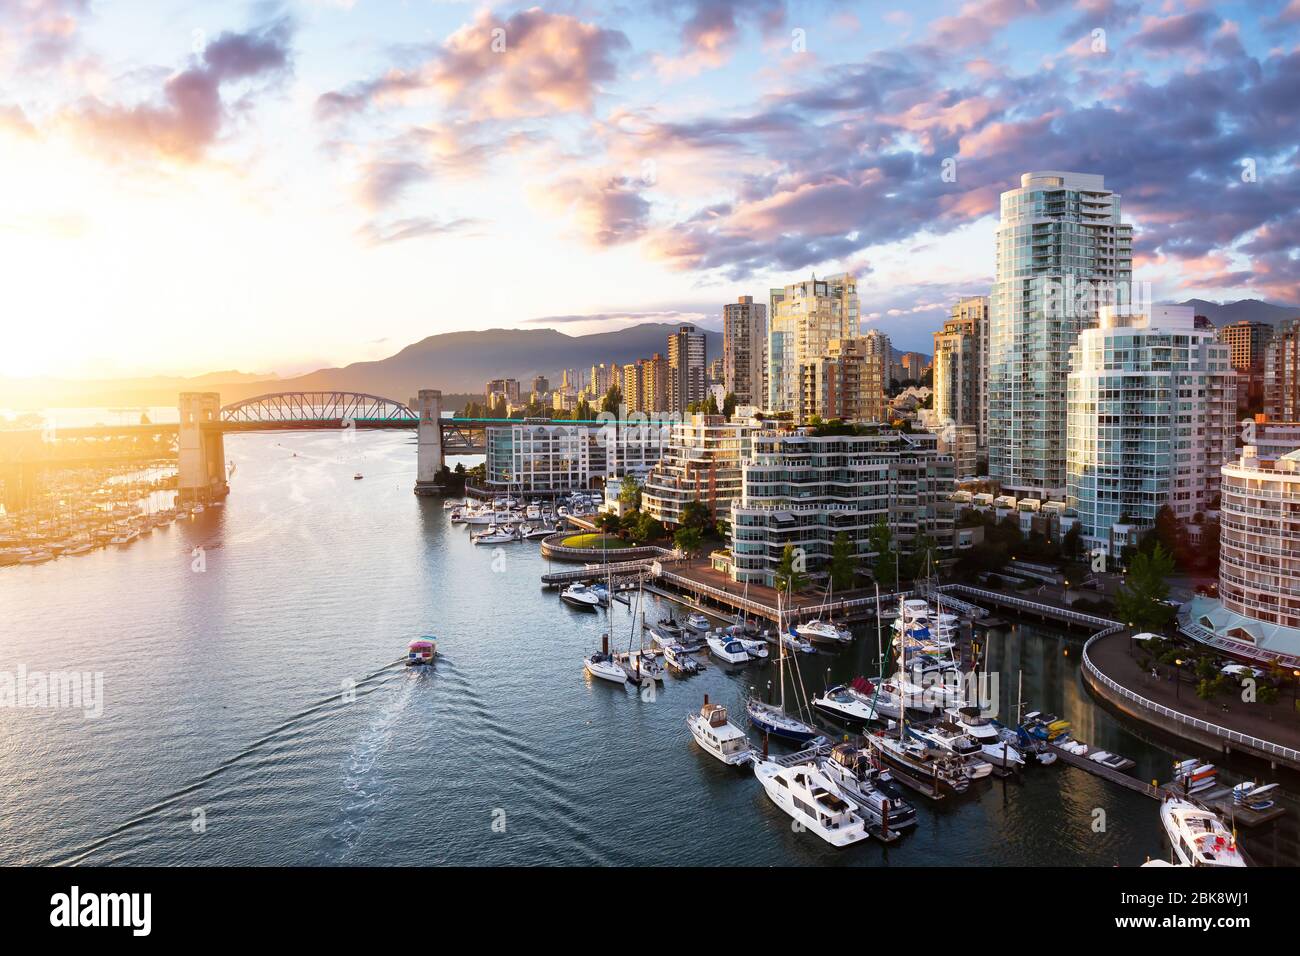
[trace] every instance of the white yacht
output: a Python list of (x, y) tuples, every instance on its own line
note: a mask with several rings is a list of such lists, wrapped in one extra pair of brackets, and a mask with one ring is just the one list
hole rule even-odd
[(744, 645), (738, 640), (728, 635), (722, 634), (714, 634), (707, 637), (707, 643), (711, 652), (720, 659), (730, 664), (742, 664), (750, 661), (750, 656)]
[(693, 612), (688, 617), (686, 623), (688, 627), (700, 632), (707, 632), (712, 629), (712, 625), (708, 617), (702, 613), (698, 612)]
[(804, 638), (814, 643), (843, 645), (852, 642), (852, 634), (846, 629), (837, 627), (832, 622), (815, 619), (795, 626), (795, 630), (799, 637)]
[(470, 539), (474, 545), (485, 544), (508, 543), (520, 540), (519, 536), (511, 529), (492, 524), (484, 531), (473, 534)]
[(747, 735), (729, 720), (726, 708), (722, 704), (710, 704), (706, 694), (703, 706), (698, 714), (688, 714), (686, 721), (693, 737), (700, 747), (724, 763), (730, 765), (739, 765), (747, 763), (753, 758), (753, 751)]
[(769, 760), (757, 760), (754, 765), (755, 775), (771, 800), (791, 818), (833, 846), (842, 847), (866, 840), (869, 836), (865, 820), (853, 804), (846, 800), (835, 783), (813, 762), (787, 767)]
[(945, 717), (981, 746), (981, 758), (996, 766), (1004, 766), (1018, 769), (1024, 766), (1025, 762), (1023, 756), (1010, 740), (1004, 737), (998, 728), (974, 706), (948, 708), (944, 713)]
[(574, 583), (565, 588), (560, 594), (561, 600), (570, 605), (578, 608), (595, 611), (601, 604), (598, 593), (581, 583)]
[(981, 759), (983, 751), (980, 745), (954, 725), (944, 722), (927, 726), (909, 726), (908, 731), (917, 739), (939, 750), (946, 751), (961, 760), (966, 768), (971, 779), (980, 779), (989, 775), (993, 767)]
[(616, 659), (628, 680), (639, 684), (645, 680), (652, 680), (658, 683), (663, 683), (665, 677), (664, 668), (653, 653), (636, 650), (616, 654)]
[(1162, 803), (1160, 809), (1161, 820), (1177, 860), (1183, 865), (1197, 867), (1243, 867), (1247, 865), (1234, 835), (1215, 814), (1189, 801), (1178, 798), (1170, 798)]
[(884, 782), (880, 772), (871, 766), (870, 752), (846, 743), (835, 745), (829, 757), (821, 759), (821, 768), (840, 788), (843, 795), (857, 806), (869, 824), (879, 828), (886, 833), (915, 826), (917, 822), (917, 811), (897, 793), (896, 785)]
[(827, 689), (823, 695), (813, 698), (811, 704), (814, 709), (850, 727), (862, 727), (867, 723), (877, 719), (878, 715), (870, 697), (863, 695), (850, 686), (839, 685)]

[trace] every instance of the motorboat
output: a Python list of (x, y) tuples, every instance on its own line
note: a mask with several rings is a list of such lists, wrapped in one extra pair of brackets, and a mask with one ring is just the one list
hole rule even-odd
[(406, 661), (406, 666), (419, 666), (432, 664), (437, 654), (436, 641), (431, 638), (421, 638), (410, 642), (408, 646), (408, 653)]
[(666, 665), (678, 673), (684, 675), (697, 674), (703, 667), (688, 653), (682, 645), (677, 643), (670, 643), (662, 647)]
[(1025, 715), (1022, 726), (1031, 737), (1051, 743), (1060, 743), (1069, 739), (1071, 726), (1069, 722), (1049, 713), (1041, 713), (1037, 711), (1031, 711)]
[(727, 635), (718, 634), (707, 637), (706, 642), (710, 652), (723, 661), (733, 664), (741, 664), (749, 662), (750, 656), (744, 645), (738, 640)]
[(502, 528), (495, 525), (490, 525), (485, 531), (476, 533), (471, 536), (472, 543), (476, 545), (485, 544), (508, 543), (520, 540), (519, 536), (512, 530), (508, 528)]
[(533, 526), (525, 525), (521, 529), (521, 533), (525, 539), (535, 539), (548, 537), (556, 532), (555, 528), (544, 525)]
[(917, 825), (917, 810), (898, 794), (895, 786), (882, 780), (880, 771), (871, 766), (869, 753), (846, 742), (833, 747), (830, 756), (822, 759), (819, 766), (838, 786), (842, 794), (855, 804), (870, 826), (878, 828), (886, 834)]
[(589, 588), (590, 592), (594, 594), (597, 598), (601, 607), (609, 607), (610, 597), (610, 591), (606, 584), (600, 583), (594, 583)]
[(869, 697), (865, 697), (846, 685), (837, 685), (826, 690), (822, 696), (813, 698), (811, 702), (812, 707), (821, 713), (849, 727), (860, 728), (878, 717)]
[(768, 648), (765, 641), (758, 639), (748, 638), (739, 634), (734, 633), (730, 635), (732, 639), (739, 642), (745, 649), (750, 658), (754, 660), (765, 660), (769, 655)]
[(948, 752), (961, 761), (966, 768), (971, 779), (978, 779), (988, 776), (992, 770), (992, 766), (980, 758), (983, 752), (981, 745), (954, 725), (947, 722), (939, 722), (926, 725), (909, 725), (908, 732), (913, 737), (937, 749)]
[(23, 556), (18, 563), (30, 565), (44, 563), (54, 559), (55, 555), (49, 551), (43, 550), (39, 550)]
[(852, 642), (852, 634), (846, 629), (837, 627), (832, 622), (816, 619), (793, 626), (798, 636), (816, 644), (829, 645), (843, 645)]
[(120, 548), (125, 547), (136, 541), (139, 537), (138, 532), (132, 531), (128, 531), (120, 534), (112, 538), (109, 543)]
[(361, 472), (356, 472), (353, 477), (354, 480), (361, 480), (365, 477)]
[(1247, 865), (1233, 833), (1216, 814), (1184, 799), (1173, 797), (1162, 802), (1160, 809), (1161, 821), (1178, 861), (1184, 865), (1196, 867), (1243, 867)]
[(723, 705), (710, 703), (706, 694), (700, 713), (687, 715), (686, 723), (697, 744), (705, 751), (724, 763), (732, 766), (747, 764), (753, 759), (753, 749), (745, 732), (729, 721), (727, 710)]
[(866, 840), (869, 836), (866, 822), (854, 804), (845, 799), (839, 788), (815, 761), (788, 767), (770, 760), (755, 760), (755, 775), (770, 799), (802, 828), (812, 832), (833, 846), (842, 847)]
[(706, 633), (713, 629), (709, 618), (701, 612), (693, 612), (688, 616), (686, 624), (688, 627), (702, 633)]
[(79, 542), (63, 553), (68, 556), (81, 556), (89, 553), (95, 549), (94, 543), (89, 542)]
[(664, 668), (652, 653), (634, 650), (616, 655), (616, 659), (623, 670), (628, 680), (639, 685), (648, 679), (662, 684), (665, 676)]
[(786, 713), (780, 706), (767, 703), (756, 697), (751, 697), (747, 702), (747, 714), (752, 725), (761, 732), (790, 743), (803, 744), (818, 736), (819, 732), (811, 725)]
[(923, 741), (913, 738), (900, 739), (896, 736), (880, 734), (866, 737), (866, 741), (881, 762), (897, 770), (896, 778), (935, 800), (949, 795), (961, 795), (970, 788), (970, 776), (965, 766), (950, 753), (930, 747)]
[(621, 665), (610, 654), (608, 648), (609, 635), (602, 635), (602, 650), (591, 655), (584, 659), (584, 670), (594, 678), (622, 685), (627, 683), (627, 675)]
[(792, 630), (790, 630), (781, 635), (781, 642), (787, 650), (807, 654), (816, 654), (816, 647), (809, 641), (804, 639)]
[(666, 619), (656, 622), (650, 629), (653, 643), (662, 649), (674, 644), (680, 645), (683, 634), (682, 628), (674, 621), (670, 619)]
[(442, 506), (444, 510), (453, 510), (458, 509), (466, 503), (462, 500), (458, 500), (448, 499), (444, 501)]
[(1010, 739), (1002, 734), (1000, 730), (989, 718), (984, 716), (977, 706), (948, 708), (944, 713), (946, 718), (978, 743), (981, 747), (983, 759), (995, 766), (1021, 768), (1025, 763), (1023, 755)]
[(575, 582), (561, 591), (560, 599), (571, 606), (586, 610), (595, 611), (600, 605), (599, 597), (587, 585)]

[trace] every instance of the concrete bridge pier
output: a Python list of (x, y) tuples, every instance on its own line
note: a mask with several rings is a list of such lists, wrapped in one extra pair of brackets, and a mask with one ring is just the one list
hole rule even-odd
[(223, 434), (218, 428), (204, 429), (203, 424), (220, 422), (220, 394), (215, 392), (183, 392), (179, 398), (178, 460), (178, 497), (181, 502), (206, 501), (228, 494), (226, 477)]
[(443, 456), (440, 420), (442, 408), (440, 389), (420, 389), (417, 398), (411, 401), (410, 406), (418, 415), (417, 436), (417, 475), (414, 491), (416, 495), (437, 495), (444, 489), (437, 483), (438, 474), (443, 465)]

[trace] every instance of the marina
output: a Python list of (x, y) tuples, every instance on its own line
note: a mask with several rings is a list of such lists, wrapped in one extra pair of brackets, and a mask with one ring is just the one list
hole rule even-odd
[[(385, 862), (472, 858), (481, 862), (786, 864), (836, 861), (850, 865), (968, 863), (1127, 865), (1168, 857), (1156, 802), (1097, 764), (1079, 767), (1069, 760), (972, 782), (964, 794), (931, 801), (891, 768), (892, 783), (916, 821), (887, 843), (873, 837), (843, 849), (796, 831), (751, 774), (699, 750), (685, 721), (709, 696), (760, 754), (764, 739), (747, 723), (746, 700), (776, 693), (780, 660), (772, 640), (766, 658), (731, 664), (689, 652), (704, 667), (687, 676), (670, 669), (651, 695), (610, 671), (611, 680), (586, 676), (582, 659), (598, 653), (625, 653), (643, 614), (646, 647), (705, 637), (686, 625), (695, 603), (651, 591), (584, 612), (536, 585), (542, 574), (581, 570), (590, 588), (619, 564), (593, 571), (549, 564), (529, 542), (482, 549), (439, 501), (410, 495), (408, 445), (395, 434), (361, 435), (341, 462), (330, 435), (242, 436), (228, 447), (239, 474), (227, 505), (114, 552), (88, 555), (74, 567), (86, 600), (72, 607), (57, 599), (69, 562), (51, 562), (0, 580), (16, 638), (7, 649), (33, 666), (52, 667), (69, 652), (131, 687), (133, 668), (163, 666), (156, 631), (195, 633), (184, 669), (160, 671), (147, 680), (169, 690), (94, 730), (126, 742), (157, 740), (160, 728), (195, 722), (214, 729), (203, 745), (182, 753), (147, 745), (129, 771), (98, 760), (78, 721), (50, 726), (51, 746), (95, 771), (100, 786), (124, 794), (120, 807), (71, 811), (61, 838), (48, 850), (9, 841), (0, 852), (9, 859), (177, 862)], [(1079, 739), (1137, 762), (1128, 780), (1167, 778), (1178, 753), (1135, 736), (1091, 698), (1079, 680), (1081, 634), (1030, 622), (982, 630), (980, 668), (1003, 677), (994, 694), (998, 715), (1014, 715), (1020, 673), (1025, 700), (1068, 721)], [(853, 643), (797, 654), (804, 687), (798, 690), (785, 657), (787, 704), (876, 675), (876, 626), (870, 618), (852, 627)], [(186, 840), (150, 809), (198, 781), (208, 811), (237, 824), (221, 842)], [(1282, 783), (1281, 817), (1241, 832), (1252, 864), (1299, 861), (1293, 798)], [(221, 582), (225, 601), (274, 601), (281, 613), (262, 628), (234, 630), (210, 613), (212, 582)], [(323, 582), (302, 570), (327, 568), (382, 596), (373, 609), (339, 604), (323, 614), (313, 597)], [(821, 748), (848, 741), (858, 753), (865, 736), (800, 704), (799, 715), (826, 739)], [(437, 634), (435, 664), (385, 669), (413, 636)], [(465, 772), (468, 752), (493, 782), (490, 794), (450, 791), (436, 782)], [(655, 834), (609, 835), (599, 822), (612, 814), (663, 818)], [(431, 801), (441, 808), (432, 831), (413, 835), (398, 823)], [(501, 840), (483, 822), (503, 806), (527, 842)], [(12, 833), (32, 832), (32, 812), (9, 804), (0, 819)], [(251, 707), (227, 711), (222, 702), (242, 685), (262, 688)], [(278, 663), (289, 647), (324, 666), (291, 674)], [(768, 740), (769, 759), (779, 762), (805, 748)], [(711, 632), (732, 625), (736, 617), (709, 603)], [(37, 640), (51, 626), (72, 637), (55, 650)], [(1090, 811), (1100, 805), (1109, 812), (1107, 833), (1092, 832)], [(112, 820), (139, 821), (105, 842), (99, 838)], [(193, 573), (191, 551), (207, 548), (207, 574)], [(1224, 787), (1259, 771), (1232, 771), (1222, 762)], [(344, 679), (361, 690), (352, 704), (338, 697)], [(118, 637), (110, 643), (79, 638), (107, 628)], [(964, 628), (954, 652), (964, 662), (970, 650)], [(302, 543), (270, 551), (261, 544), (272, 538)], [(366, 481), (351, 480), (363, 459)], [(517, 647), (531, 649), (522, 671)]]

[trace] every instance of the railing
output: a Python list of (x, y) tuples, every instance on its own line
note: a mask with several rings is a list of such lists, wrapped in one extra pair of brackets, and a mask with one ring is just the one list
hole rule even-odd
[(945, 590), (949, 589), (958, 591), (972, 596), (1041, 614), (1048, 614), (1064, 620), (1103, 629), (1107, 634), (1124, 628), (1120, 622), (1053, 605), (1042, 604), (999, 592), (975, 588), (968, 585), (955, 584), (946, 586)]
[(1107, 632), (1102, 632), (1092, 636), (1085, 644), (1083, 650), (1083, 663), (1088, 672), (1101, 684), (1122, 697), (1148, 710), (1187, 726), (1209, 733), (1215, 736), (1300, 765), (1300, 751), (1277, 744), (1190, 716), (1150, 700), (1124, 687), (1103, 673), (1090, 660), (1089, 649), (1094, 642), (1123, 627), (1116, 627)]

